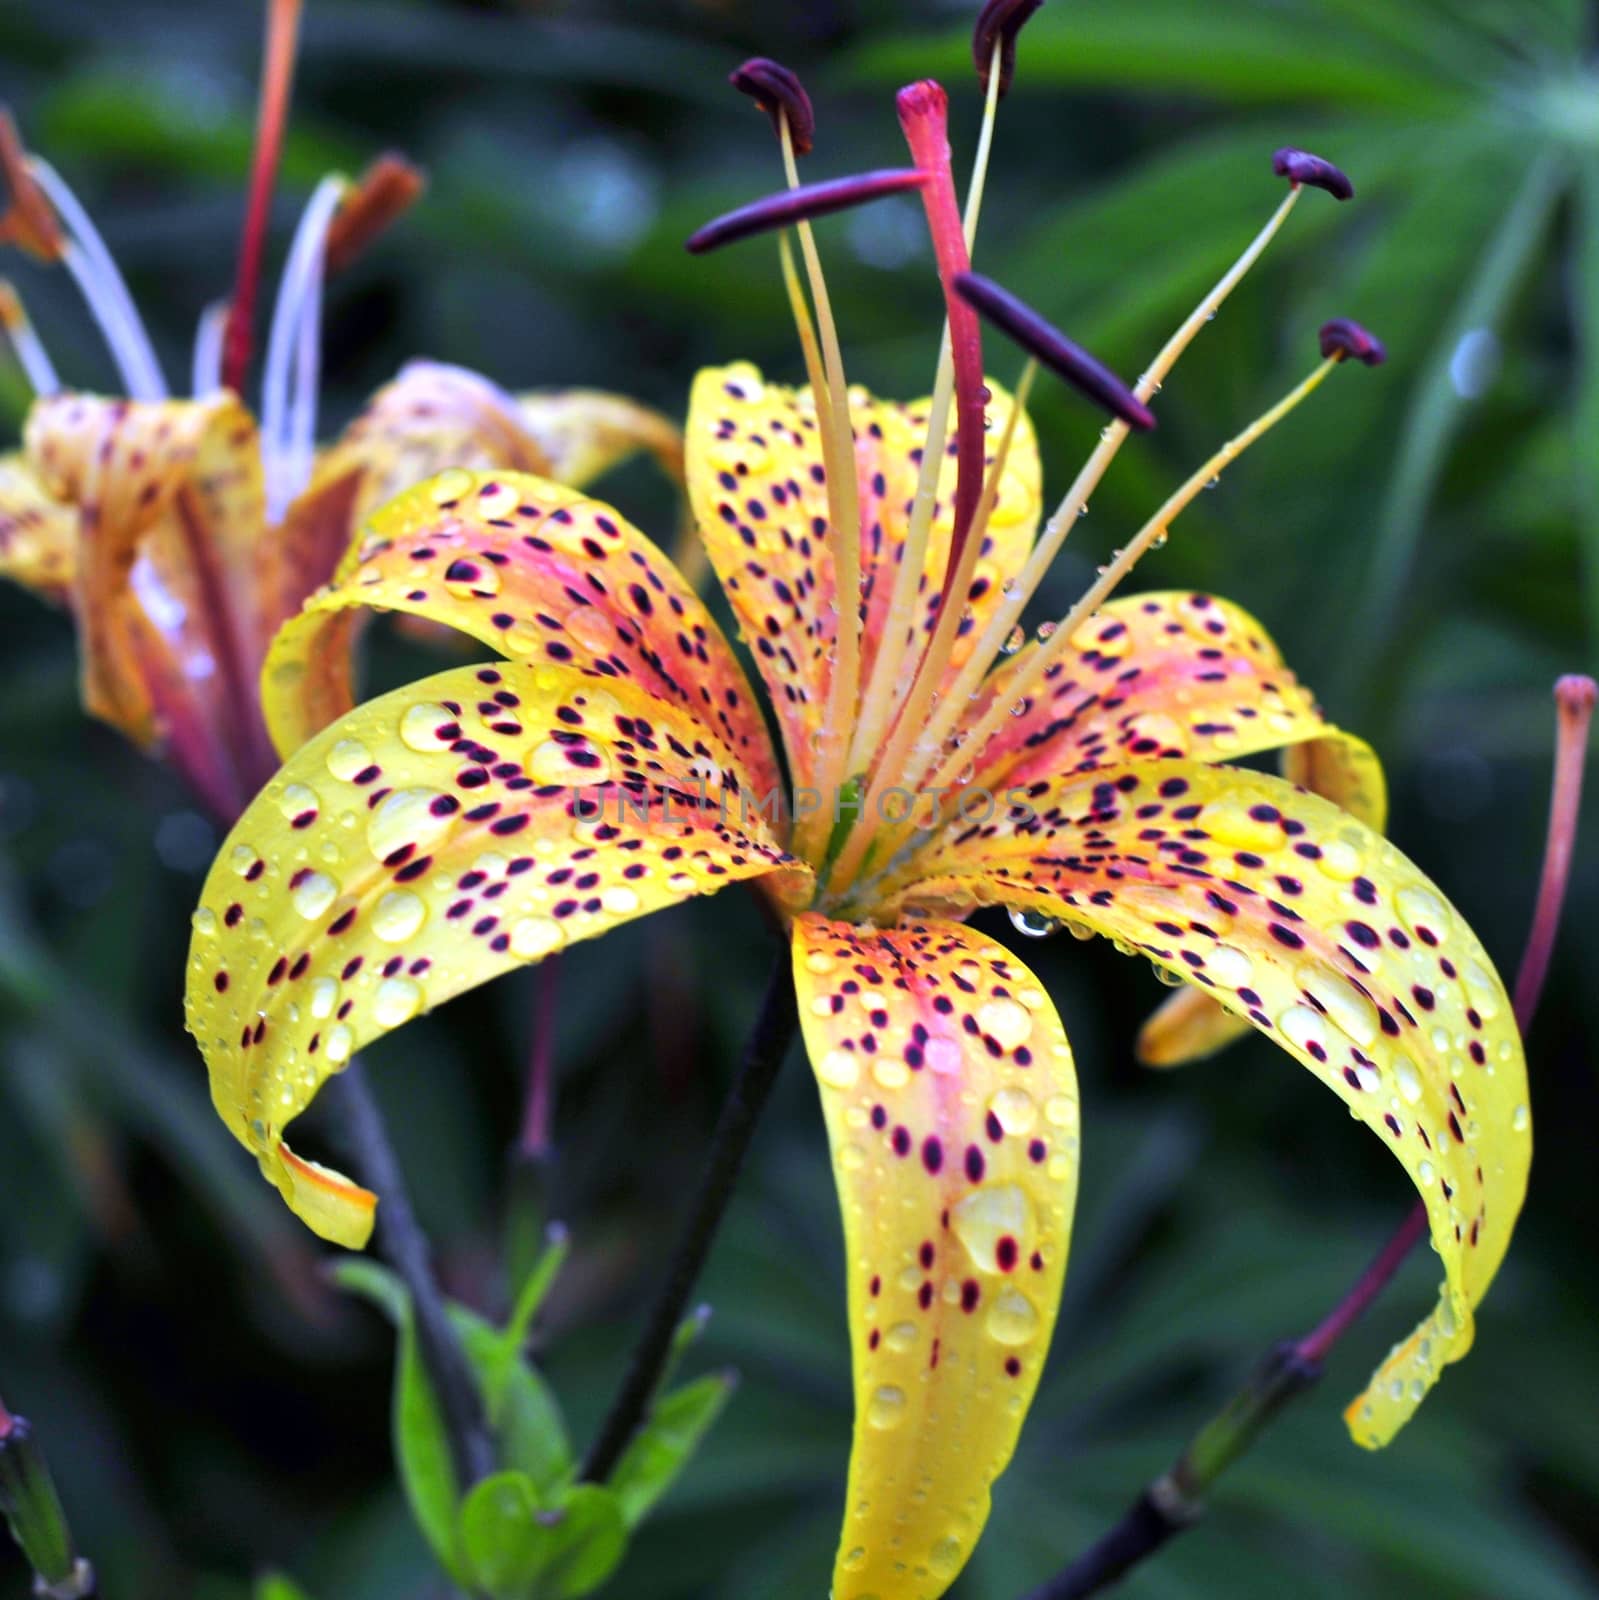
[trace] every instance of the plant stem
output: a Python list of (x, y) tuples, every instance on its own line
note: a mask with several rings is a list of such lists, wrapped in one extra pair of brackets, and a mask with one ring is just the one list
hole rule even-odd
[[(1419, 1201), (1346, 1294), (1309, 1335), (1276, 1345), (1239, 1391), (1192, 1438), (1170, 1470), (1147, 1486), (1117, 1524), (1057, 1575), (1027, 1596), (1025, 1600), (1082, 1600), (1109, 1587), (1201, 1516), (1207, 1492), (1224, 1470), (1249, 1449), (1262, 1431), (1291, 1400), (1320, 1381), (1324, 1359), (1388, 1284), (1428, 1229), (1426, 1206)], [(1549, 822), (1537, 901), (1514, 985), (1514, 1012), (1520, 1032), (1528, 1030), (1542, 993), (1570, 873), (1590, 721), (1599, 692), (1590, 678), (1572, 675), (1556, 684), (1557, 738)]]
[(796, 1030), (798, 1014), (786, 947), (775, 963), (755, 1026), (713, 1134), (708, 1160), (670, 1260), (664, 1280), (630, 1358), (627, 1371), (580, 1472), (580, 1481), (604, 1482), (647, 1414), (673, 1352), (677, 1333), (694, 1286), (708, 1256), (759, 1119)]
[(474, 1379), (446, 1313), (444, 1300), (432, 1271), (429, 1243), (415, 1216), (398, 1161), (381, 1114), (358, 1061), (325, 1085), (322, 1098), (331, 1100), (361, 1181), (381, 1195), (376, 1235), (379, 1252), (401, 1278), (410, 1294), (420, 1352), (438, 1396), (462, 1491), (495, 1471), (494, 1454)]

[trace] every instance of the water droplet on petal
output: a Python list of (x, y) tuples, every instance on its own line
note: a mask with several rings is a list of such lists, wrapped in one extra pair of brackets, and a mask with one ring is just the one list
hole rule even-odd
[(373, 996), (373, 1014), (376, 1021), (385, 1028), (397, 1027), (417, 1015), (422, 1008), (423, 992), (415, 981), (405, 977), (396, 976), (382, 980)]
[(1041, 1320), (1035, 1306), (1024, 1294), (1012, 1287), (1005, 1287), (992, 1301), (985, 1323), (985, 1331), (997, 1342), (1010, 1347), (1027, 1343), (1037, 1335)]
[(987, 1108), (1005, 1133), (1014, 1136), (1026, 1136), (1036, 1124), (1038, 1109), (1035, 1100), (1025, 1091), (1011, 1086), (999, 1090), (990, 1098)]
[(854, 1053), (835, 1048), (824, 1053), (816, 1063), (816, 1075), (822, 1083), (837, 1089), (848, 1089), (854, 1086), (859, 1078), (860, 1068), (858, 1058)]
[(1063, 925), (1060, 920), (1031, 909), (1012, 909), (1009, 914), (1012, 925), (1019, 933), (1032, 938), (1046, 938), (1058, 933)]
[(329, 875), (312, 871), (299, 878), (290, 892), (290, 900), (299, 915), (309, 921), (317, 919), (325, 913), (338, 895), (339, 886)]
[(907, 1408), (907, 1397), (902, 1389), (891, 1385), (883, 1385), (876, 1389), (869, 1400), (867, 1408), (867, 1418), (869, 1425), (875, 1429), (886, 1431), (897, 1427), (904, 1421)]
[(413, 937), (421, 927), (427, 916), (425, 904), (418, 895), (408, 890), (394, 890), (383, 895), (372, 912), (371, 927), (375, 936), (386, 943), (400, 943)]
[(367, 746), (357, 739), (342, 739), (335, 744), (329, 752), (326, 759), (327, 768), (333, 777), (342, 781), (349, 781), (371, 764), (371, 755)]
[[(401, 717), (399, 730), (401, 740), (408, 748), (421, 753), (437, 753), (448, 741), (440, 741), (439, 734), (441, 729), (459, 729), (458, 717), (441, 705), (425, 703), (409, 706)], [(451, 739), (458, 735), (452, 732)]]
[(1008, 997), (990, 999), (978, 1008), (977, 1021), (982, 1032), (992, 1037), (1004, 1050), (1014, 1050), (1031, 1036), (1033, 1019), (1029, 1011), (1017, 1001)]
[(539, 960), (564, 944), (564, 934), (558, 922), (553, 918), (535, 915), (524, 918), (515, 923), (509, 931), (511, 953), (521, 960)]

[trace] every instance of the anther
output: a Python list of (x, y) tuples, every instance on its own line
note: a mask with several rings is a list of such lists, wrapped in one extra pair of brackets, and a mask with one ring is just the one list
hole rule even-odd
[(1147, 406), (1115, 374), (1015, 296), (984, 275), (966, 272), (956, 279), (956, 292), (982, 315), (1075, 388), (1136, 430), (1149, 431), (1155, 427), (1155, 418)]
[(1386, 358), (1386, 349), (1382, 342), (1359, 324), (1349, 319), (1339, 318), (1324, 323), (1319, 331), (1320, 348), (1323, 356), (1330, 359), (1353, 358), (1368, 366), (1379, 366)]
[(381, 234), (416, 203), (427, 183), (423, 173), (402, 155), (388, 151), (374, 160), (345, 198), (329, 230), (326, 243), (326, 274), (332, 276), (346, 269)]
[(1041, 6), (1043, 0), (985, 0), (974, 28), (973, 39), (973, 57), (982, 87), (987, 93), (995, 49), (999, 49), (999, 96), (1003, 97), (1011, 86), (1015, 68), (1017, 35), (1022, 27)]
[(1334, 164), (1309, 152), (1291, 147), (1282, 147), (1274, 152), (1272, 160), (1274, 174), (1290, 179), (1293, 184), (1323, 189), (1342, 202), (1354, 196), (1354, 186), (1346, 174)]
[(741, 239), (919, 188), (927, 181), (922, 173), (913, 169), (887, 169), (792, 188), (764, 198), (716, 218), (696, 231), (686, 242), (686, 249), (693, 254), (704, 253)]
[(748, 96), (771, 117), (775, 129), (781, 136), (782, 120), (786, 118), (794, 152), (801, 156), (811, 153), (814, 141), (815, 119), (811, 102), (796, 74), (771, 58), (758, 57), (749, 59), (729, 74), (729, 84)]
[(53, 209), (28, 170), (26, 151), (9, 110), (0, 107), (0, 175), (9, 196), (9, 204), (0, 217), (0, 244), (11, 243), (37, 259), (49, 263), (60, 262), (64, 252), (64, 240)]

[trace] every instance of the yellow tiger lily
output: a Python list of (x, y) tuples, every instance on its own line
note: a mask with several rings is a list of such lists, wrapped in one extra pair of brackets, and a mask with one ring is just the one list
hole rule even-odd
[(71, 610), (80, 633), (84, 706), (144, 747), (163, 750), (215, 816), (231, 821), (275, 766), (256, 688), (268, 645), (278, 628), (331, 573), (367, 514), (401, 489), (447, 465), (509, 466), (581, 486), (639, 448), (681, 478), (681, 435), (665, 418), (618, 396), (583, 389), (510, 395), (475, 373), (427, 360), (410, 363), (331, 446), (314, 451), (322, 278), (327, 263), (347, 259), (371, 224), (367, 196), (391, 187), (404, 165), (385, 157), (359, 185), (331, 177), (316, 191), (292, 247), (268, 342), (261, 426), (220, 378), (221, 316), (208, 311), (196, 340), (193, 399), (171, 398), (149, 339), (106, 246), (66, 184), (45, 162), (27, 156), (0, 114), (0, 164), (9, 167), (14, 208), (0, 234), (71, 270), (114, 356), (124, 392), (115, 398), (64, 390), (12, 287), (0, 281), (0, 321), (37, 392), (19, 451), (0, 456), (0, 574)]
[[(1041, 469), (1024, 406), (972, 362), (978, 334), (959, 294), (976, 203), (954, 224), (941, 90), (918, 84), (899, 103), (939, 256), (951, 329), (932, 398), (901, 405), (847, 387), (806, 216), (847, 201), (848, 183), (798, 188), (697, 235), (719, 242), (774, 218), (798, 224), (816, 322), (783, 250), (812, 383), (787, 388), (742, 362), (700, 373), (689, 399), (687, 481), (701, 537), (768, 696), (780, 751), (734, 649), (673, 563), (610, 506), (527, 472), (450, 469), (377, 511), (333, 578), (275, 638), (262, 679), (267, 721), (284, 763), (223, 846), (195, 913), (187, 1008), (220, 1113), (297, 1214), (326, 1239), (359, 1248), (371, 1231), (375, 1196), (287, 1147), (284, 1130), (358, 1049), (466, 989), (633, 919), (742, 880), (760, 886), (787, 932), (803, 1033), (827, 1125), (844, 1227), (856, 1415), (835, 1600), (932, 1600), (970, 1556), (1040, 1377), (1067, 1266), (1081, 1135), (1076, 1074), (1063, 1020), (1024, 960), (966, 917), (1002, 905), (1023, 933), (1101, 934), (1263, 1034), (1322, 1081), (1389, 1146), (1423, 1197), (1446, 1280), (1437, 1310), (1385, 1363), (1347, 1417), (1359, 1443), (1386, 1443), (1447, 1363), (1460, 1358), (1522, 1203), (1530, 1150), (1523, 1051), (1499, 977), (1465, 920), (1381, 833), (1381, 772), (1367, 747), (1326, 722), (1258, 622), (1211, 594), (1108, 592), (1215, 474), (1346, 357), (1381, 353), (1349, 324), (1324, 329), (1324, 361), (1295, 392), (1203, 465), (1128, 542), (1069, 616), (1019, 649), (1020, 612), (1107, 466), (1187, 346), (1324, 167), (1299, 152), (1278, 153), (1291, 189), (1264, 230), (1152, 363), (1041, 534)], [(500, 656), (355, 704), (350, 630), (373, 607), (456, 627)], [(1287, 779), (1227, 764), (1277, 746), (1291, 750)], [(776, 90), (769, 98), (792, 172), (792, 118)], [(1117, 380), (1079, 359), (1087, 387), (1118, 394)], [(909, 184), (879, 173), (861, 194)]]

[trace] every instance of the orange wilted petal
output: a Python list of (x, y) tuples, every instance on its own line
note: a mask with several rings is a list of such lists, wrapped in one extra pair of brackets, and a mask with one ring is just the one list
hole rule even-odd
[(213, 1101), (232, 1132), (256, 1154), (299, 1215), (328, 1236), (352, 1243), (355, 1192), (335, 1176), (282, 1163), (282, 1130), (358, 1049), (450, 997), (565, 946), (681, 900), (796, 865), (778, 847), (727, 746), (692, 717), (625, 681), (599, 679), (568, 668), (508, 662), (445, 672), (356, 708), (302, 746), (246, 810), (219, 854), (202, 893), (190, 954), (186, 1015), (209, 1067)]
[(73, 602), (82, 641), (84, 697), (87, 708), (144, 744), (166, 740), (210, 804), (222, 815), (234, 811), (271, 763), (253, 687), (262, 645), (262, 614), (255, 576), (262, 521), (261, 469), (253, 421), (232, 396), (222, 392), (203, 401), (135, 402), (68, 393), (39, 400), (26, 426), (27, 459), (50, 497), (72, 508), (78, 528)]
[(704, 723), (728, 743), (751, 788), (777, 794), (778, 777), (766, 730), (741, 670), (707, 609), (660, 551), (610, 507), (549, 481), (520, 473), (450, 470), (395, 499), (366, 523), (364, 543), (350, 554), (334, 584), (316, 594), (275, 640), (263, 679), (268, 720), (280, 750), (287, 753), (351, 704), (351, 642), (353, 621), (365, 608), (382, 607), (445, 624), (491, 645), (508, 657), (578, 668), (608, 683), (632, 682)]
[(1012, 953), (971, 929), (949, 922), (914, 923), (880, 931), (805, 914), (793, 926), (794, 974), (805, 1042), (822, 1097), (844, 1225), (856, 1415), (844, 1520), (832, 1590), (835, 1600), (934, 1600), (963, 1568), (988, 1517), (990, 1488), (1010, 1458), (1045, 1361), (1065, 1275), (1078, 1173), (1078, 1100), (1072, 1054), (1055, 1009), (1030, 971)]
[[(742, 364), (700, 372), (693, 387), (686, 441), (690, 500), (706, 549), (759, 666), (780, 721), (795, 783), (808, 786), (815, 776), (814, 734), (826, 705), (836, 627), (834, 575), (825, 537), (828, 509), (822, 456), (810, 393), (766, 383), (754, 366)], [(864, 604), (862, 679), (866, 680), (887, 627), (894, 576), (907, 533), (930, 402), (924, 400), (902, 406), (857, 392), (852, 401), (861, 502), (861, 561)], [(1020, 567), (1036, 529), (1041, 501), (1041, 479), (1033, 430), (1024, 416), (1018, 423), (981, 560), (966, 600), (974, 619), (957, 644), (950, 670), (966, 662), (974, 635), (999, 602), (1002, 580)], [(929, 634), (936, 621), (939, 587), (949, 547), (955, 462), (946, 462), (926, 560), (932, 580), (922, 579), (913, 615), (898, 621), (911, 633)], [(990, 379), (991, 444), (1002, 434), (1011, 403), (1008, 393)], [(907, 654), (906, 677), (915, 666), (915, 652)]]
[(1447, 1365), (1470, 1349), (1474, 1313), (1502, 1259), (1523, 1200), (1530, 1157), (1526, 1072), (1521, 1040), (1502, 983), (1472, 930), (1425, 875), (1386, 840), (1326, 800), (1264, 774), (1178, 761), (1153, 761), (1040, 783), (989, 824), (935, 840), (905, 871), (899, 905), (961, 910), (988, 903), (1028, 910), (1104, 934), (1202, 989), (1305, 1065), (1393, 1150), (1420, 1193), (1447, 1279), (1438, 1308), (1417, 1338), (1398, 1348), (1349, 1415), (1356, 1441), (1371, 1446), (1387, 1443)]

